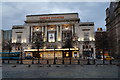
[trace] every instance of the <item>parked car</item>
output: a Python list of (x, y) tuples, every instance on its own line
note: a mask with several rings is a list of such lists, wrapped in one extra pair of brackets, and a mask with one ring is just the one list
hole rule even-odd
[(107, 60), (113, 60), (114, 58), (110, 56), (108, 56), (104, 59)]
[[(115, 59), (111, 56), (104, 56), (104, 60), (112, 60)], [(103, 56), (101, 56), (101, 60), (103, 60)]]

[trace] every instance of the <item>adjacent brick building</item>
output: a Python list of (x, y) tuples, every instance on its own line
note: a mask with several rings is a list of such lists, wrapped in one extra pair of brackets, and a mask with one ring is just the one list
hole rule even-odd
[[(95, 40), (96, 54), (97, 58), (100, 58), (102, 55), (106, 56), (111, 55), (109, 53), (109, 49), (108, 44), (109, 46), (108, 42), (108, 38), (107, 31), (103, 31), (102, 28), (98, 28), (96, 32), (95, 33)], [(103, 52), (104, 52), (104, 53), (103, 54)]]
[(106, 23), (107, 31), (109, 42), (109, 46), (110, 54), (115, 57), (116, 57), (120, 56), (120, 1), (118, 2), (111, 2), (109, 8), (106, 9)]

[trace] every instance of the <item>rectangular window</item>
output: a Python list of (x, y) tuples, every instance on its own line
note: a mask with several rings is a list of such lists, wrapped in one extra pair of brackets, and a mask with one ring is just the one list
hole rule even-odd
[(17, 34), (17, 42), (20, 43), (21, 43), (21, 34)]
[(62, 37), (63, 41), (71, 37), (72, 35), (72, 31), (63, 31), (62, 34), (63, 32)]
[(76, 59), (77, 55), (77, 52), (74, 52), (74, 56)]
[(89, 39), (89, 32), (84, 32), (84, 41), (88, 41)]

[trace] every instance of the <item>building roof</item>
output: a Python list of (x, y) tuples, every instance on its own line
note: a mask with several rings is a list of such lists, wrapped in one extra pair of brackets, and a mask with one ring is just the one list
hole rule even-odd
[(78, 13), (58, 13), (56, 14), (40, 14), (32, 15), (28, 15), (25, 17), (36, 16), (42, 16), (55, 15), (66, 15), (73, 14), (77, 14), (78, 16)]
[(15, 25), (11, 28), (14, 29), (24, 29), (24, 25)]
[(79, 26), (94, 26), (94, 22), (81, 22), (80, 21)]

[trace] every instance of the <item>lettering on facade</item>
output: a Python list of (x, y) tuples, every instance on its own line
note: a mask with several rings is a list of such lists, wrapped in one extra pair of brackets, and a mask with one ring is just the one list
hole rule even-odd
[(55, 17), (39, 17), (39, 19), (64, 19), (64, 16), (57, 16)]

